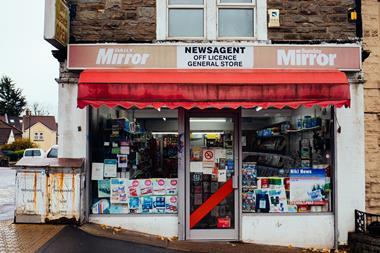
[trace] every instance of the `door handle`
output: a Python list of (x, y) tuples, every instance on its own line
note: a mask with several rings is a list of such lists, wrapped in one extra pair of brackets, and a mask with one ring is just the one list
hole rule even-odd
[(234, 189), (238, 189), (239, 187), (238, 177), (236, 173), (232, 176), (232, 188)]

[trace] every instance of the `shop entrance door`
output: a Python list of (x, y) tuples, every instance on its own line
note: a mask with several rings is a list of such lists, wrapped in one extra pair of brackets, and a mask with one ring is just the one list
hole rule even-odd
[(238, 174), (238, 149), (237, 114), (233, 112), (232, 113), (222, 111), (209, 113), (201, 112), (189, 112), (186, 118), (187, 126), (186, 193), (186, 238), (194, 240), (203, 239), (213, 240), (217, 239), (226, 240), (237, 240), (239, 223), (238, 214)]

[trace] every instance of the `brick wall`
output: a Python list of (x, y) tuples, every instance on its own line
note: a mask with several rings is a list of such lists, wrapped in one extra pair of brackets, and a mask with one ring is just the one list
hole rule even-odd
[[(155, 0), (70, 0), (72, 17), (71, 26), (71, 43), (76, 42), (148, 42), (155, 39), (156, 21)], [(347, 10), (355, 5), (353, 0), (268, 0), (268, 8), (280, 9), (280, 18), (281, 28), (268, 28), (269, 39), (277, 41), (286, 40), (334, 40), (341, 39), (345, 40), (355, 38), (355, 24), (347, 22)]]
[(71, 23), (70, 42), (142, 42), (155, 40), (156, 34), (156, 15), (155, 0), (72, 0), (68, 2), (72, 5), (71, 11), (72, 17)]
[(356, 28), (354, 23), (348, 23), (347, 9), (354, 7), (355, 0), (272, 0), (268, 0), (268, 9), (280, 9), (280, 28), (268, 28), (268, 38), (275, 41), (288, 40), (334, 40), (341, 39), (345, 40), (355, 38), (356, 34)]
[(367, 211), (380, 213), (380, 38), (379, 34), (380, 28), (380, 2), (377, 0), (362, 0), (363, 26), (364, 34), (363, 43), (363, 47), (371, 52), (370, 56), (365, 61), (363, 65), (363, 69), (366, 81), (365, 86), (365, 124), (366, 146), (366, 205)]

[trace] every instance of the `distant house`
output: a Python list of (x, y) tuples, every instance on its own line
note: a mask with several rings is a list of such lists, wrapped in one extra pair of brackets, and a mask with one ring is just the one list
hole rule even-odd
[(9, 125), (10, 125), (16, 128), (21, 131), (22, 131), (22, 124), (23, 122), (22, 117), (14, 116), (9, 116), (6, 114), (2, 115), (0, 115), (0, 120), (1, 120)]
[(40, 148), (46, 151), (53, 145), (57, 144), (57, 124), (54, 116), (23, 116), (22, 122), (23, 122), (22, 134), (23, 138), (26, 138), (37, 144)]
[(9, 144), (15, 141), (15, 139), (23, 137), (22, 136), (22, 131), (11, 125), (7, 123), (3, 120), (0, 117), (0, 145)]

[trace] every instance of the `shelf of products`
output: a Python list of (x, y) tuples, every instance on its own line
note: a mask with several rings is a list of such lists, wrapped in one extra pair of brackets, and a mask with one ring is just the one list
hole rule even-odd
[(331, 172), (326, 158), (331, 146), (329, 145), (330, 137), (322, 122), (325, 126), (329, 124), (329, 120), (324, 119), (325, 123), (319, 116), (312, 117), (307, 115), (302, 117), (296, 112), (294, 116), (290, 116), (288, 121), (268, 125), (255, 131), (245, 131), (245, 138), (250, 141), (243, 150), (242, 179), (242, 205), (244, 213), (259, 212), (267, 213), (272, 212), (322, 212), (331, 210)]
[(106, 120), (105, 126), (102, 130), (102, 148), (96, 149), (102, 151), (101, 155), (95, 158), (95, 162), (92, 163), (92, 175), (94, 196), (93, 200), (92, 213), (97, 214), (153, 213), (177, 213), (177, 169), (178, 165), (177, 158), (178, 149), (177, 151), (178, 137), (174, 134), (154, 134), (144, 127), (145, 119), (141, 123), (138, 120), (130, 121), (124, 118)]

